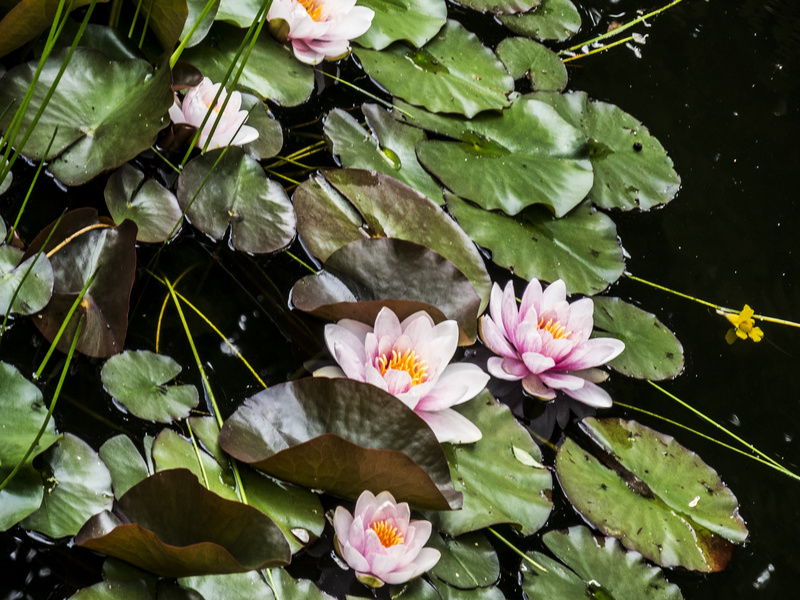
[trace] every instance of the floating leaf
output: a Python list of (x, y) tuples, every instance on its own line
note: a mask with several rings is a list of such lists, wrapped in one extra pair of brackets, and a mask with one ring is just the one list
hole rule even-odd
[(113, 501), (113, 494), (111, 490), (111, 479), (108, 469), (95, 451), (82, 440), (67, 432), (60, 441), (44, 455), (46, 469), (43, 479), (46, 489), (40, 508), (21, 522), (22, 527), (42, 533), (52, 538), (59, 538), (76, 534), (90, 516), (111, 508)]
[(262, 4), (262, 0), (221, 0), (220, 4), (216, 17), (216, 21), (223, 21), (237, 26), (241, 28), (247, 28), (253, 23)]
[(130, 438), (123, 433), (109, 439), (100, 447), (99, 455), (108, 468), (110, 473), (115, 497), (118, 499), (132, 487), (149, 475), (146, 463)]
[(586, 418), (581, 426), (609, 455), (603, 463), (568, 438), (559, 450), (556, 460), (556, 468), (561, 485), (573, 506), (602, 532), (619, 538), (624, 545), (662, 566), (682, 566), (688, 569), (710, 572), (722, 570), (730, 558), (734, 543), (742, 543), (749, 534), (738, 512), (738, 502), (713, 469), (672, 438), (632, 421)]
[[(272, 38), (265, 27), (255, 44), (238, 82), (239, 87), (251, 90), (262, 100), (271, 99), (285, 106), (293, 106), (303, 103), (310, 95), (313, 89), (313, 69), (294, 58), (290, 49)], [(245, 34), (245, 31), (217, 22), (202, 45), (184, 51), (182, 58), (194, 65), (214, 82), (221, 82), (233, 61)], [(242, 26), (249, 27), (252, 19)]]
[(387, 237), (407, 240), (430, 248), (457, 266), (470, 280), (481, 297), (480, 313), (488, 303), (491, 282), (481, 257), (472, 242), (453, 220), (432, 201), (393, 177), (371, 171), (350, 169), (323, 171), (325, 177), (349, 202), (358, 212), (358, 217), (346, 206), (342, 207), (342, 199), (336, 194), (326, 193), (329, 189), (319, 177), (303, 183), (293, 197), (298, 216), (298, 229), (310, 252), (325, 262), (334, 251), (351, 241), (363, 240), (365, 229), (374, 237)]
[(331, 596), (321, 591), (310, 581), (306, 579), (295, 579), (289, 575), (285, 569), (273, 569), (271, 572), (272, 577), (271, 582), (274, 582), (276, 597), (282, 600), (334, 600)]
[(532, 598), (612, 598), (616, 600), (683, 600), (679, 588), (665, 580), (661, 569), (647, 565), (638, 552), (626, 552), (613, 537), (595, 537), (585, 526), (576, 526), (565, 530), (548, 532), (542, 538), (545, 544), (569, 569), (539, 552), (529, 553), (533, 560), (547, 569), (547, 573), (528, 567), (523, 570), (523, 590)]
[(182, 370), (181, 366), (170, 357), (146, 351), (126, 351), (109, 359), (102, 368), (101, 375), (103, 385), (107, 392), (134, 415), (140, 418), (165, 423), (188, 417), (192, 409), (197, 406), (199, 399), (197, 389), (192, 385), (164, 385), (169, 381), (175, 378)]
[[(89, 279), (94, 278), (59, 342), (58, 349), (65, 353), (69, 348), (81, 317), (85, 319), (76, 347), (79, 352), (94, 357), (107, 357), (122, 351), (127, 330), (127, 319), (130, 293), (134, 278), (136, 265), (135, 243), (137, 226), (129, 220), (116, 227), (101, 221), (95, 209), (83, 208), (68, 212), (62, 219), (44, 249), (50, 259), (55, 279), (52, 299), (42, 312), (32, 321), (49, 341), (53, 340), (72, 305)], [(25, 258), (34, 255), (44, 243), (55, 223), (52, 223), (35, 238), (25, 254)]]
[(234, 573), (288, 564), (290, 558), (289, 547), (277, 526), (258, 510), (241, 503), (223, 499), (202, 487), (193, 474), (183, 468), (155, 473), (134, 486), (119, 500), (114, 513), (107, 511), (97, 514), (88, 521), (75, 538), (76, 544), (116, 557), (164, 577), (180, 577), (203, 574)]
[(423, 578), (420, 577), (403, 584), (390, 586), (390, 596), (392, 600), (441, 600), (440, 595), (433, 586)]
[(562, 41), (569, 39), (577, 33), (581, 25), (581, 19), (580, 14), (571, 0), (543, 0), (537, 8), (524, 14), (501, 15), (497, 18), (514, 33), (541, 40)]
[[(49, 160), (48, 169), (66, 185), (78, 185), (86, 182), (103, 172), (121, 165), (153, 145), (159, 131), (169, 123), (166, 114), (174, 99), (170, 86), (170, 72), (165, 62), (154, 71), (150, 64), (142, 60), (113, 61), (101, 52), (86, 48), (78, 47), (23, 150), (25, 155), (35, 161)], [(67, 48), (54, 51), (45, 63), (21, 126), (23, 132), (28, 128), (50, 89), (66, 56)], [(4, 85), (0, 89), (0, 107), (13, 105), (15, 98), (22, 98), (31, 85), (38, 64), (38, 60), (14, 67), (3, 78)], [(15, 111), (8, 111), (0, 121), (0, 130), (6, 131)], [(43, 156), (57, 126), (58, 130), (47, 157)]]
[(37, 258), (32, 256), (21, 262), (24, 252), (12, 246), (0, 245), (0, 315), (4, 315), (8, 312), (27, 315), (37, 312), (46, 306), (50, 299), (53, 291), (54, 277), (52, 266), (46, 256), (41, 255)]
[(205, 599), (246, 600), (274, 600), (275, 597), (271, 589), (259, 572), (251, 571), (245, 573), (235, 573), (223, 575), (205, 575), (183, 578), (178, 582), (182, 587), (196, 591)]
[(348, 113), (340, 109), (333, 109), (324, 120), (324, 131), (332, 145), (332, 152), (339, 157), (343, 166), (348, 168), (369, 169), (384, 173), (401, 181), (414, 188), (439, 205), (443, 204), (441, 187), (418, 162), (415, 149), (417, 143), (427, 138), (426, 134), (418, 128), (405, 125), (393, 118), (389, 112), (374, 104), (363, 104), (361, 109), (372, 132), (372, 136)]
[(499, 110), (509, 105), (508, 95), (513, 89), (513, 81), (492, 51), (482, 45), (476, 36), (454, 21), (448, 21), (434, 39), (422, 48), (417, 49), (401, 43), (397, 43), (382, 51), (356, 49), (355, 53), (367, 74), (373, 78), (391, 93), (413, 104), (422, 106), (433, 112), (459, 113), (469, 117), (486, 110)]
[(406, 501), (413, 506), (444, 510), (460, 507), (460, 495), (454, 492), (443, 452), (433, 433), (422, 419), (395, 397), (372, 385), (346, 379), (320, 378), (303, 379), (274, 386), (247, 399), (225, 423), (220, 434), (219, 443), (231, 456), (284, 480), (355, 499), (365, 490), (390, 492), (400, 501)]
[(627, 210), (637, 208), (647, 210), (668, 202), (677, 194), (680, 184), (680, 178), (674, 170), (672, 161), (662, 146), (638, 120), (614, 105), (595, 101), (591, 102), (583, 91), (567, 94), (538, 93), (532, 96), (553, 106), (564, 119), (582, 130), (588, 139), (591, 149), (590, 158), (595, 174), (594, 184), (588, 196), (597, 206)]
[(162, 242), (178, 231), (183, 216), (175, 195), (154, 179), (145, 179), (145, 174), (127, 162), (110, 176), (104, 191), (105, 201), (112, 219), (118, 224), (129, 218), (138, 226), (137, 241), (146, 242)]
[[(52, 24), (59, 4), (59, 0), (11, 0), (12, 8), (6, 12), (6, 5), (0, 9), (4, 15), (0, 21), (0, 57), (4, 56), (13, 50), (21, 47), (28, 42), (34, 40)], [(76, 0), (68, 6), (72, 10), (90, 4), (90, 0)], [(2, 186), (0, 186), (0, 193), (2, 193)], [(108, 0), (97, 0), (103, 2)]]
[(459, 4), (463, 5), (484, 13), (490, 13), (498, 15), (526, 12), (539, 6), (542, 0), (459, 0)]
[[(182, 41), (188, 36), (193, 27), (195, 29), (186, 45), (188, 47), (193, 47), (203, 41), (213, 24), (220, 5), (220, 0), (215, 0), (211, 6), (208, 12), (200, 23), (194, 27), (207, 4), (207, 0), (187, 0), (188, 14), (185, 20), (179, 39)], [(175, 45), (166, 48), (170, 51)]]
[(558, 55), (543, 45), (527, 38), (507, 38), (500, 43), (496, 50), (498, 56), (502, 61), (509, 72), (515, 79), (519, 79), (527, 74), (535, 91), (561, 91), (566, 87), (568, 79), (566, 67)]
[[(0, 483), (4, 482), (18, 464), (22, 461), (44, 422), (48, 411), (43, 402), (42, 395), (38, 388), (23, 377), (15, 367), (0, 361), (0, 412), (3, 416), (2, 431), (0, 438)], [(26, 460), (23, 467), (0, 493), (0, 531), (4, 531), (40, 507), (42, 496), (42, 483), (38, 475), (30, 465), (34, 458), (43, 452), (58, 439), (52, 418), (37, 443)]]
[(149, 589), (146, 582), (139, 580), (134, 580), (130, 581), (105, 581), (97, 583), (89, 587), (81, 589), (69, 598), (69, 600), (155, 600), (154, 596)]
[(552, 477), (548, 470), (524, 465), (516, 457), (514, 448), (522, 449), (540, 462), (541, 452), (525, 429), (520, 425), (507, 407), (496, 402), (485, 390), (474, 399), (453, 408), (478, 426), (483, 435), (482, 439), (471, 445), (444, 445), (454, 487), (464, 495), (462, 511), (431, 513), (428, 516), (440, 530), (454, 536), (500, 523), (510, 523), (525, 535), (531, 535), (544, 524), (552, 507), (550, 496)]
[(358, 4), (372, 9), (375, 15), (367, 32), (354, 40), (360, 45), (377, 50), (382, 50), (393, 42), (402, 40), (407, 41), (420, 48), (437, 34), (446, 21), (447, 9), (444, 0), (360, 0)]
[(439, 560), (429, 573), (455, 588), (468, 590), (480, 587), (487, 587), (492, 585), (498, 580), (500, 573), (499, 560), (493, 547), (482, 533), (474, 532), (454, 538), (443, 539), (435, 532), (426, 545), (442, 552)]
[[(4, 179), (0, 183), (0, 195), (4, 194), (10, 187), (13, 180), (13, 173), (9, 171), (6, 175)], [(5, 227), (3, 226), (0, 230), (3, 234), (0, 238), (5, 238)], [(0, 171), (2, 170), (2, 166), (0, 166)], [(0, 78), (2, 75), (0, 72)]]
[(245, 154), (241, 148), (229, 147), (226, 153), (217, 164), (218, 155), (226, 149), (214, 150), (191, 160), (179, 176), (177, 194), (181, 206), (192, 224), (203, 232), (217, 240), (221, 239), (230, 228), (231, 245), (238, 251), (258, 253), (272, 252), (288, 245), (295, 235), (296, 218), (291, 203), (282, 187), (274, 181), (267, 178), (260, 164)]
[(257, 139), (244, 146), (245, 152), (256, 160), (260, 160), (274, 157), (279, 153), (283, 145), (283, 132), (280, 124), (267, 109), (264, 103), (255, 96), (246, 93), (241, 95), (242, 100), (241, 109), (250, 111), (246, 124), (256, 129), (260, 135)]
[(478, 588), (470, 590), (463, 590), (446, 584), (442, 582), (438, 582), (436, 588), (442, 600), (506, 600), (504, 595), (497, 587), (482, 588)]
[(435, 252), (416, 243), (390, 238), (371, 238), (350, 243), (331, 254), (327, 261), (325, 270), (315, 275), (302, 278), (292, 289), (292, 302), (296, 308), (329, 320), (349, 318), (372, 324), (381, 308), (388, 305), (401, 320), (420, 310), (427, 310), (436, 323), (446, 319), (455, 320), (461, 328), (459, 344), (473, 343), (477, 335), (477, 318), (481, 300), (473, 285), (455, 265)]
[(661, 380), (677, 376), (682, 370), (684, 363), (684, 357), (682, 345), (672, 332), (668, 329), (653, 315), (617, 298), (607, 297), (595, 297), (594, 302), (594, 326), (603, 332), (602, 337), (606, 337), (607, 333), (625, 342), (625, 351), (608, 364), (614, 369), (630, 377), (652, 380)]
[(549, 207), (557, 217), (563, 216), (578, 204), (592, 187), (593, 178), (591, 165), (586, 158), (586, 141), (582, 133), (567, 122), (545, 103), (520, 98), (501, 115), (487, 115), (462, 126), (470, 131), (462, 136), (460, 142), (433, 140), (419, 142), (416, 151), (422, 164), (456, 194), (472, 201), (489, 210), (500, 209), (511, 216), (534, 204), (543, 204)]
[(495, 212), (487, 212), (448, 193), (447, 197), (448, 209), (468, 235), (480, 246), (486, 247), (492, 254), (492, 261), (526, 280), (535, 278), (547, 281), (564, 280), (569, 293), (596, 294), (601, 292), (620, 277), (624, 270), (624, 256), (617, 238), (616, 226), (608, 216), (593, 209), (589, 203), (583, 203), (563, 218), (557, 219), (540, 207), (531, 207), (514, 218)]

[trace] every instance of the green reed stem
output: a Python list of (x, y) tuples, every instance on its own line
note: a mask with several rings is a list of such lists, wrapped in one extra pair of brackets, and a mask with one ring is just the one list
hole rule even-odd
[(493, 534), (502, 542), (510, 548), (522, 558), (541, 571), (546, 573), (549, 571), (520, 550), (509, 541), (501, 535), (492, 527), (486, 528)]
[(317, 270), (312, 267), (289, 251), (286, 251), (286, 254), (301, 265), (310, 271), (311, 273), (316, 274)]
[(144, 39), (148, 28), (153, 6), (155, 0), (150, 0), (146, 14), (145, 19), (140, 38), (138, 45), (139, 49), (141, 49), (143, 45)]
[(566, 63), (606, 51), (614, 47), (625, 43), (632, 40), (634, 36), (630, 36), (620, 40), (610, 43), (598, 48), (595, 48), (588, 52), (581, 54), (579, 54), (569, 57), (561, 59), (563, 63)]
[(27, 450), (24, 456), (2, 483), (0, 483), (0, 491), (2, 491), (25, 464), (35, 448), (38, 444), (53, 414), (67, 373), (72, 360), (77, 341), (81, 331), (84, 319), (83, 315), (78, 324), (59, 380), (48, 410), (46, 417), (34, 439)]
[(82, 301), (88, 289), (93, 282), (96, 276), (96, 271), (87, 280), (78, 296), (74, 301), (51, 344), (42, 362), (33, 377), (37, 382), (41, 375), (71, 319), (75, 311)]
[(190, 423), (187, 418), (186, 423), (190, 436), (197, 461), (200, 468), (206, 489), (210, 489), (208, 477), (201, 456), (199, 447), (197, 441)]
[(157, 156), (175, 172), (180, 175), (181, 169), (171, 163), (155, 146), (151, 146), (151, 151)]
[(334, 75), (321, 70), (315, 69), (315, 72), (319, 72), (328, 77), (353, 89), (359, 92), (381, 104), (387, 108), (396, 110), (412, 119), (416, 118), (412, 114), (375, 95), (353, 84)]
[(698, 436), (732, 451), (742, 455), (763, 465), (776, 470), (794, 479), (800, 480), (800, 477), (787, 469), (767, 461), (759, 456), (755, 456), (743, 450), (691, 428), (681, 423), (644, 409), (617, 401), (614, 401), (614, 405), (638, 412), (663, 421), (692, 433)]
[(198, 27), (213, 7), (217, 0), (208, 0), (202, 11), (193, 25), (187, 34), (173, 53), (170, 58), (169, 64), (171, 70), (175, 66), (186, 46)]
[(592, 44), (617, 35), (626, 30), (649, 18), (659, 14), (680, 3), (683, 0), (673, 0), (672, 2), (658, 9), (637, 18), (610, 31), (596, 37), (590, 40), (576, 45), (558, 52), (559, 55), (580, 49), (584, 46)]
[(129, 39), (132, 37), (138, 17), (142, 4), (142, 0), (138, 0), (134, 14), (132, 20), (127, 36)]

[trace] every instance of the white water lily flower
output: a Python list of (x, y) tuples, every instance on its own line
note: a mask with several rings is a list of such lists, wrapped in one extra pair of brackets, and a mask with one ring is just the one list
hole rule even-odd
[(350, 51), (350, 41), (368, 31), (375, 13), (367, 7), (355, 6), (356, 0), (274, 0), (267, 17), (270, 22), (270, 29), (280, 41), (290, 41), (296, 58), (305, 63), (314, 65), (325, 59), (333, 60), (342, 57)]

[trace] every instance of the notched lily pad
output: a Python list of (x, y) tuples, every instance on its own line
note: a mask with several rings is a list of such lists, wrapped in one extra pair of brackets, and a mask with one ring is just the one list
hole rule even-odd
[(281, 185), (267, 178), (258, 162), (246, 155), (241, 148), (229, 147), (224, 157), (217, 163), (221, 149), (206, 153), (190, 161), (183, 170), (178, 181), (177, 197), (189, 220), (198, 229), (217, 240), (221, 239), (230, 228), (230, 243), (237, 250), (255, 253), (266, 253), (275, 251), (289, 245), (295, 234), (296, 220), (292, 205)]
[(330, 255), (323, 270), (315, 275), (302, 278), (292, 287), (292, 302), (297, 309), (331, 321), (349, 317), (372, 325), (381, 307), (388, 306), (402, 319), (420, 310), (427, 310), (436, 323), (453, 318), (460, 327), (460, 345), (474, 343), (477, 333), (477, 318), (481, 299), (473, 285), (455, 265), (434, 251), (415, 243), (393, 238), (370, 238), (349, 243)]
[(193, 474), (182, 468), (157, 473), (141, 481), (120, 498), (114, 511), (105, 511), (95, 515), (83, 526), (75, 539), (76, 544), (116, 557), (161, 576), (174, 577), (219, 573), (236, 573), (288, 564), (290, 557), (289, 547), (278, 527), (260, 511), (241, 503), (223, 499), (204, 488)]
[(674, 334), (661, 323), (654, 315), (625, 302), (618, 298), (608, 297), (594, 297), (594, 327), (605, 333), (597, 334), (605, 338), (607, 333), (625, 342), (625, 351), (608, 364), (615, 370), (633, 378), (653, 380), (662, 380), (677, 376), (684, 367), (684, 355), (682, 346)]
[[(108, 357), (122, 351), (127, 331), (129, 299), (136, 269), (136, 255), (135, 250), (137, 227), (131, 220), (116, 226), (100, 219), (96, 210), (91, 208), (82, 208), (70, 212), (63, 217), (44, 249), (50, 260), (54, 274), (53, 296), (48, 304), (32, 321), (49, 342), (54, 339), (72, 305), (89, 279), (94, 277), (56, 347), (63, 352), (67, 352), (74, 336), (79, 320), (83, 317), (84, 321), (76, 348), (81, 353), (95, 357)], [(41, 248), (55, 222), (46, 228), (34, 239), (23, 258), (33, 256)]]
[(447, 16), (447, 8), (444, 0), (360, 0), (358, 4), (373, 10), (375, 14), (369, 29), (362, 35), (354, 40), (359, 45), (377, 50), (382, 50), (393, 42), (404, 40), (419, 48), (432, 39), (445, 23)]
[[(54, 274), (50, 262), (44, 254), (37, 257), (34, 255), (22, 261), (23, 252), (17, 248), (7, 245), (0, 245), (0, 314), (13, 313), (27, 315), (37, 312), (46, 306), (52, 294), (54, 282)], [(0, 227), (4, 232), (5, 227)]]
[(543, 41), (563, 41), (569, 39), (579, 31), (581, 24), (580, 14), (571, 0), (542, 0), (541, 4), (536, 8), (525, 13), (519, 14), (500, 15), (498, 19), (512, 31), (517, 34)]
[(566, 86), (568, 79), (566, 67), (558, 55), (545, 46), (529, 39), (523, 38), (507, 38), (498, 45), (496, 52), (510, 73), (515, 79), (519, 79), (527, 74), (535, 91), (552, 91), (561, 92)]
[(594, 536), (585, 526), (576, 526), (565, 530), (548, 532), (542, 538), (546, 546), (562, 561), (563, 565), (543, 554), (536, 552), (528, 553), (531, 558), (545, 568), (547, 572), (524, 565), (522, 589), (532, 598), (612, 598), (616, 600), (682, 600), (683, 596), (677, 586), (666, 581), (661, 569), (646, 564), (638, 552), (624, 550), (615, 538)]
[(500, 573), (500, 567), (498, 557), (493, 547), (482, 532), (473, 532), (454, 538), (443, 539), (438, 533), (434, 533), (428, 542), (427, 546), (437, 549), (441, 552), (441, 557), (435, 566), (431, 569), (430, 574), (456, 588), (468, 590), (491, 586), (498, 580)]
[(602, 450), (600, 460), (568, 438), (559, 450), (556, 460), (556, 470), (562, 487), (573, 506), (603, 533), (617, 537), (628, 548), (663, 566), (682, 566), (688, 569), (710, 572), (722, 570), (730, 559), (735, 543), (742, 543), (749, 533), (738, 511), (738, 502), (713, 469), (671, 437), (657, 432), (634, 421), (587, 418), (581, 425)]
[(345, 379), (308, 378), (271, 387), (250, 398), (225, 422), (219, 437), (221, 447), (232, 456), (280, 479), (354, 499), (365, 490), (391, 492), (398, 501), (406, 501), (414, 507), (447, 510), (461, 507), (461, 495), (454, 491), (443, 452), (433, 433), (424, 422), (398, 399), (372, 385)]
[(101, 370), (101, 378), (106, 391), (136, 416), (140, 418), (167, 423), (188, 417), (192, 408), (197, 406), (199, 399), (197, 389), (192, 385), (164, 385), (179, 374), (182, 369), (180, 365), (170, 357), (146, 351), (126, 351), (109, 359)]

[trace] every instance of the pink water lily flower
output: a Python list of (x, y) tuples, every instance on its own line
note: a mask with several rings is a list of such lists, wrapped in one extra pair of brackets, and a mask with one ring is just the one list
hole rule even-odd
[(440, 551), (423, 547), (431, 533), (432, 527), (430, 521), (420, 520), (410, 521), (410, 510), (407, 503), (397, 503), (391, 493), (384, 491), (376, 496), (365, 490), (358, 499), (353, 516), (342, 506), (336, 507), (333, 523), (336, 536), (335, 541), (337, 552), (355, 572), (360, 581), (373, 587), (380, 587), (383, 583), (396, 584), (403, 583), (420, 575), (434, 566), (440, 558)]
[(566, 286), (562, 280), (554, 281), (544, 292), (538, 280), (533, 279), (526, 288), (518, 309), (512, 282), (507, 283), (504, 292), (494, 283), (490, 303), (490, 316), (484, 315), (480, 321), (480, 335), (485, 345), (500, 357), (489, 358), (488, 370), (495, 377), (507, 380), (522, 380), (523, 389), (530, 394), (546, 400), (554, 399), (558, 390), (585, 404), (596, 407), (609, 407), (612, 403), (611, 396), (596, 384), (608, 377), (604, 371), (594, 368), (613, 359), (624, 350), (625, 344), (620, 340), (612, 338), (589, 338), (593, 325), (593, 302), (588, 297), (569, 304), (566, 300)]
[(270, 29), (280, 41), (291, 41), (294, 54), (297, 59), (311, 65), (317, 64), (324, 59), (334, 60), (346, 55), (350, 48), (349, 41), (368, 31), (375, 13), (367, 7), (355, 6), (357, 0), (273, 0), (267, 17), (270, 22)]
[[(258, 131), (254, 128), (243, 124), (249, 116), (247, 110), (241, 110), (241, 94), (235, 90), (231, 95), (224, 112), (217, 125), (207, 149), (210, 150), (231, 145), (243, 145), (251, 142), (258, 138)], [(200, 84), (189, 89), (181, 103), (176, 96), (173, 106), (169, 110), (170, 119), (177, 124), (183, 122), (199, 129), (220, 87), (220, 83), (214, 84), (206, 76)], [(227, 96), (227, 91), (223, 88), (215, 106), (212, 110), (197, 142), (198, 147), (203, 148)]]
[(490, 378), (479, 366), (463, 363), (449, 364), (457, 347), (459, 332), (457, 322), (449, 320), (436, 324), (426, 312), (420, 311), (406, 318), (402, 323), (391, 309), (384, 307), (378, 314), (373, 327), (354, 320), (344, 319), (335, 324), (325, 325), (325, 341), (339, 367), (326, 367), (314, 373), (319, 376), (344, 377), (372, 384), (397, 397), (409, 407), (429, 425), (440, 442), (469, 443), (481, 439), (480, 429), (450, 407), (474, 398), (485, 386)]

